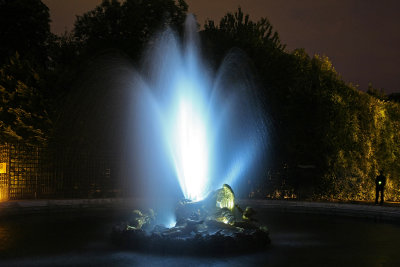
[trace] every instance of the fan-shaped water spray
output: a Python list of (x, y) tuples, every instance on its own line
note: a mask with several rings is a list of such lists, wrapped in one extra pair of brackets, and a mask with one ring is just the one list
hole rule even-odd
[(173, 169), (185, 198), (195, 201), (203, 200), (210, 191), (228, 183), (234, 186), (238, 178), (248, 175), (256, 158), (265, 153), (267, 137), (265, 123), (255, 95), (255, 87), (243, 56), (239, 51), (228, 54), (217, 71), (213, 73), (212, 68), (201, 58), (196, 22), (193, 16), (188, 16), (183, 46), (176, 34), (169, 29), (165, 31), (156, 38), (146, 56), (142, 72), (138, 75), (135, 87), (138, 92), (135, 103), (137, 116), (135, 129), (140, 129), (141, 134), (137, 134), (137, 155), (145, 155), (151, 148), (154, 160), (148, 158), (141, 163), (143, 170), (141, 174), (144, 178), (150, 176), (149, 172), (153, 171), (161, 166)]

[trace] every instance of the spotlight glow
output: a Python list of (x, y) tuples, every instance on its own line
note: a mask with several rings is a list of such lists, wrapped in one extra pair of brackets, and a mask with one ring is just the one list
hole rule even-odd
[(175, 218), (172, 217), (171, 216), (166, 224), (166, 227), (169, 228), (171, 228), (175, 226), (176, 225), (176, 221)]
[[(186, 37), (183, 47), (174, 33), (168, 30), (161, 34), (154, 44), (149, 54), (150, 69), (146, 70), (140, 81), (140, 87), (143, 91), (139, 97), (138, 114), (147, 114), (141, 117), (137, 125), (143, 132), (143, 138), (138, 140), (144, 152), (140, 152), (139, 157), (148, 153), (149, 147), (155, 148), (152, 152), (157, 155), (166, 155), (168, 159), (161, 159), (153, 157), (149, 160), (143, 159), (144, 176), (151, 177), (148, 173), (167, 162), (171, 162), (182, 192), (185, 198), (194, 201), (199, 201), (203, 199), (213, 190), (219, 188), (225, 183), (233, 185), (237, 179), (247, 173), (257, 154), (264, 150), (265, 124), (258, 113), (257, 106), (257, 99), (252, 95), (254, 88), (246, 68), (237, 54), (228, 55), (214, 75), (211, 68), (206, 67), (198, 50), (198, 43), (196, 23), (193, 17), (189, 16), (187, 20)], [(149, 121), (155, 121), (160, 129), (146, 128)], [(154, 145), (162, 143), (161, 148)]]
[(180, 100), (176, 123), (174, 129), (174, 142), (172, 154), (175, 160), (175, 166), (180, 185), (184, 193), (186, 198), (195, 201), (203, 200), (205, 194), (208, 176), (208, 148), (207, 131), (204, 118), (202, 118), (201, 113), (196, 110), (196, 105), (188, 99), (183, 98)]

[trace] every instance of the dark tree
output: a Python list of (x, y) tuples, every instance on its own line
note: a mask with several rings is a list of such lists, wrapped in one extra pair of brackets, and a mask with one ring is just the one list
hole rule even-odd
[(1, 65), (7, 62), (9, 57), (14, 56), (17, 51), (21, 58), (28, 59), (42, 66), (47, 59), (47, 53), (46, 49), (49, 36), (51, 36), (49, 22), (50, 24), (49, 9), (39, 0), (0, 0), (0, 65)]
[(185, 19), (188, 6), (183, 0), (153, 0), (149, 1), (133, 0), (122, 1), (114, 0), (103, 0), (103, 2), (93, 10), (86, 13), (82, 16), (78, 16), (74, 28), (74, 35), (83, 53), (87, 53), (91, 55), (102, 52), (108, 49), (117, 49), (127, 53), (132, 59), (138, 59), (145, 45), (153, 34), (162, 28), (166, 24), (177, 27), (181, 27)]
[(400, 103), (400, 93), (392, 93), (388, 95), (388, 100), (391, 101), (395, 102)]
[(240, 7), (238, 10), (234, 13), (228, 13), (221, 19), (219, 24), (217, 25), (211, 20), (207, 21), (204, 27), (203, 36), (204, 34), (209, 41), (208, 45), (212, 46), (214, 52), (217, 56), (221, 57), (225, 54), (227, 50), (233, 47), (237, 47), (247, 52), (251, 58), (257, 54), (261, 53), (261, 59), (266, 53), (270, 54), (272, 52), (283, 51), (285, 47), (280, 41), (278, 33), (274, 31), (273, 27), (267, 18), (262, 18), (256, 22), (251, 21), (248, 14), (244, 14)]
[(103, 56), (125, 57), (137, 62), (141, 57), (143, 49), (150, 39), (157, 31), (162, 29), (167, 24), (178, 29), (182, 26), (186, 16), (187, 6), (183, 0), (151, 0), (147, 1), (131, 0), (124, 1), (112, 0), (104, 0), (100, 5), (76, 19), (73, 32), (58, 36), (53, 36), (49, 49), (50, 63), (52, 71), (47, 73), (46, 86), (46, 94), (56, 114), (70, 92), (77, 84), (87, 70), (91, 68), (91, 64)]

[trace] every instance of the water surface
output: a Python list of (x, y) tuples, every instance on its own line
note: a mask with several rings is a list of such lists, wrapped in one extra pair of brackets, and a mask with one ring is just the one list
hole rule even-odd
[(109, 236), (113, 225), (125, 217), (122, 213), (109, 211), (87, 212), (81, 215), (76, 214), (28, 215), (17, 217), (0, 219), (0, 266), (143, 266), (280, 266), (400, 266), (400, 254), (398, 248), (400, 237), (400, 225), (385, 223), (376, 223), (370, 220), (322, 215), (295, 214), (268, 210), (259, 210), (259, 217), (270, 229), (272, 243), (268, 249), (253, 254), (233, 255), (216, 257), (150, 254), (119, 250), (110, 243)]

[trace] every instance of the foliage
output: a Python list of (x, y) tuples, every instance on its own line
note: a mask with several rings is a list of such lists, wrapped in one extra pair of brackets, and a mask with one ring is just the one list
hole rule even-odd
[(280, 41), (278, 33), (274, 30), (272, 25), (266, 18), (262, 18), (257, 22), (251, 21), (249, 15), (245, 15), (240, 7), (235, 13), (227, 13), (221, 20), (217, 27), (213, 21), (209, 20), (204, 26), (203, 36), (210, 54), (218, 61), (221, 61), (227, 52), (234, 47), (243, 50), (249, 56), (256, 66), (256, 70), (263, 70), (262, 78), (266, 81), (272, 76), (279, 78), (280, 72), (279, 68), (274, 68), (270, 63), (280, 61), (282, 67), (285, 63), (284, 52), (285, 46)]
[(220, 40), (227, 40), (221, 45), (224, 46), (231, 47), (232, 43), (244, 49), (251, 47), (253, 48), (268, 49), (266, 50), (275, 49), (283, 50), (285, 47), (280, 41), (278, 33), (274, 30), (267, 18), (262, 18), (257, 22), (251, 21), (249, 15), (244, 15), (243, 11), (239, 8), (235, 13), (227, 13), (221, 20), (218, 27), (215, 25), (214, 21), (209, 20), (204, 26), (207, 34), (217, 33), (221, 36)]
[(368, 88), (366, 92), (366, 93), (377, 98), (381, 100), (385, 100), (388, 99), (388, 98), (385, 93), (383, 89), (381, 89), (373, 88), (372, 84), (370, 83), (368, 84)]
[(53, 36), (50, 32), (50, 22), (49, 9), (39, 0), (0, 0), (0, 7), (0, 124), (0, 142), (19, 142), (27, 144), (36, 144), (46, 142), (50, 131), (51, 123), (48, 114), (48, 108), (46, 100), (44, 81), (41, 77), (45, 76), (48, 60), (49, 47)]
[(20, 59), (18, 53), (16, 56), (10, 59), (10, 63), (3, 65), (0, 69), (0, 143), (11, 142), (23, 142), (27, 144), (39, 144), (46, 141), (48, 133), (51, 123), (48, 117), (42, 96), (38, 88), (40, 80), (38, 73), (30, 66), (29, 62)]
[(47, 51), (48, 39), (50, 35), (50, 20), (48, 7), (39, 0), (0, 0), (0, 65), (5, 64), (8, 60), (8, 58), (14, 56), (17, 51), (22, 58), (31, 60), (43, 65), (47, 58)]
[(74, 28), (74, 35), (79, 46), (83, 53), (98, 53), (108, 49), (118, 49), (124, 52), (134, 59), (138, 59), (142, 51), (144, 46), (149, 40), (152, 35), (156, 32), (165, 24), (178, 27), (182, 25), (185, 19), (188, 6), (183, 0), (154, 0), (150, 1), (134, 0), (119, 1), (117, 0), (103, 0), (102, 3), (93, 10), (86, 13), (82, 16), (78, 16)]
[(79, 53), (78, 46), (74, 39), (73, 34), (66, 32), (60, 36), (53, 35), (49, 38), (48, 55), (48, 68), (44, 70), (42, 75), (46, 78), (42, 80), (42, 91), (48, 107), (49, 115), (53, 121), (57, 120), (61, 111), (62, 106), (75, 84), (74, 84), (81, 70), (81, 66), (82, 62), (79, 58)]
[[(187, 6), (183, 0), (153, 0), (149, 1), (133, 0), (120, 1), (116, 0), (103, 0), (101, 4), (76, 19), (73, 31), (53, 38), (49, 51), (51, 69), (46, 75), (46, 98), (51, 106), (51, 116), (55, 122), (57, 137), (61, 134), (68, 138), (74, 134), (69, 133), (70, 127), (63, 127), (71, 122), (72, 115), (77, 113), (77, 103), (68, 104), (72, 101), (79, 101), (79, 103), (92, 103), (92, 97), (99, 94), (100, 89), (93, 86), (82, 85), (88, 78), (101, 71), (99, 66), (107, 63), (98, 63), (111, 59), (119, 61), (115, 58), (123, 58), (129, 61), (137, 62), (141, 56), (145, 46), (153, 35), (167, 25), (178, 28), (182, 26), (186, 16)], [(80, 125), (85, 124), (87, 128), (91, 127), (84, 121), (88, 119), (83, 116), (79, 118), (74, 118)], [(81, 142), (88, 143), (93, 141), (92, 136), (88, 142), (87, 137), (80, 136)], [(99, 129), (91, 130), (91, 135)], [(85, 110), (92, 110), (86, 107), (80, 107)]]
[[(386, 102), (383, 90), (373, 89), (371, 85), (367, 93), (363, 93), (352, 85), (344, 83), (340, 76), (336, 71), (328, 57), (317, 55), (311, 57), (302, 49), (297, 49), (290, 53), (286, 52), (280, 42), (277, 34), (272, 34), (272, 26), (263, 19), (258, 22), (252, 22), (239, 10), (234, 14), (228, 13), (221, 21), (218, 28), (212, 21), (207, 22), (203, 35), (217, 58), (222, 56), (231, 46), (236, 46), (244, 50), (254, 63), (264, 89), (260, 93), (265, 109), (271, 116), (275, 129), (273, 157), (275, 167), (260, 182), (260, 187), (251, 193), (252, 196), (265, 197), (265, 196), (296, 197), (317, 199), (370, 200), (374, 198), (375, 190), (374, 180), (378, 170), (383, 168), (388, 178), (386, 197), (393, 200), (400, 200), (400, 164), (398, 163), (400, 130), (399, 126), (400, 106), (392, 102)], [(254, 25), (268, 25), (266, 31)]]

